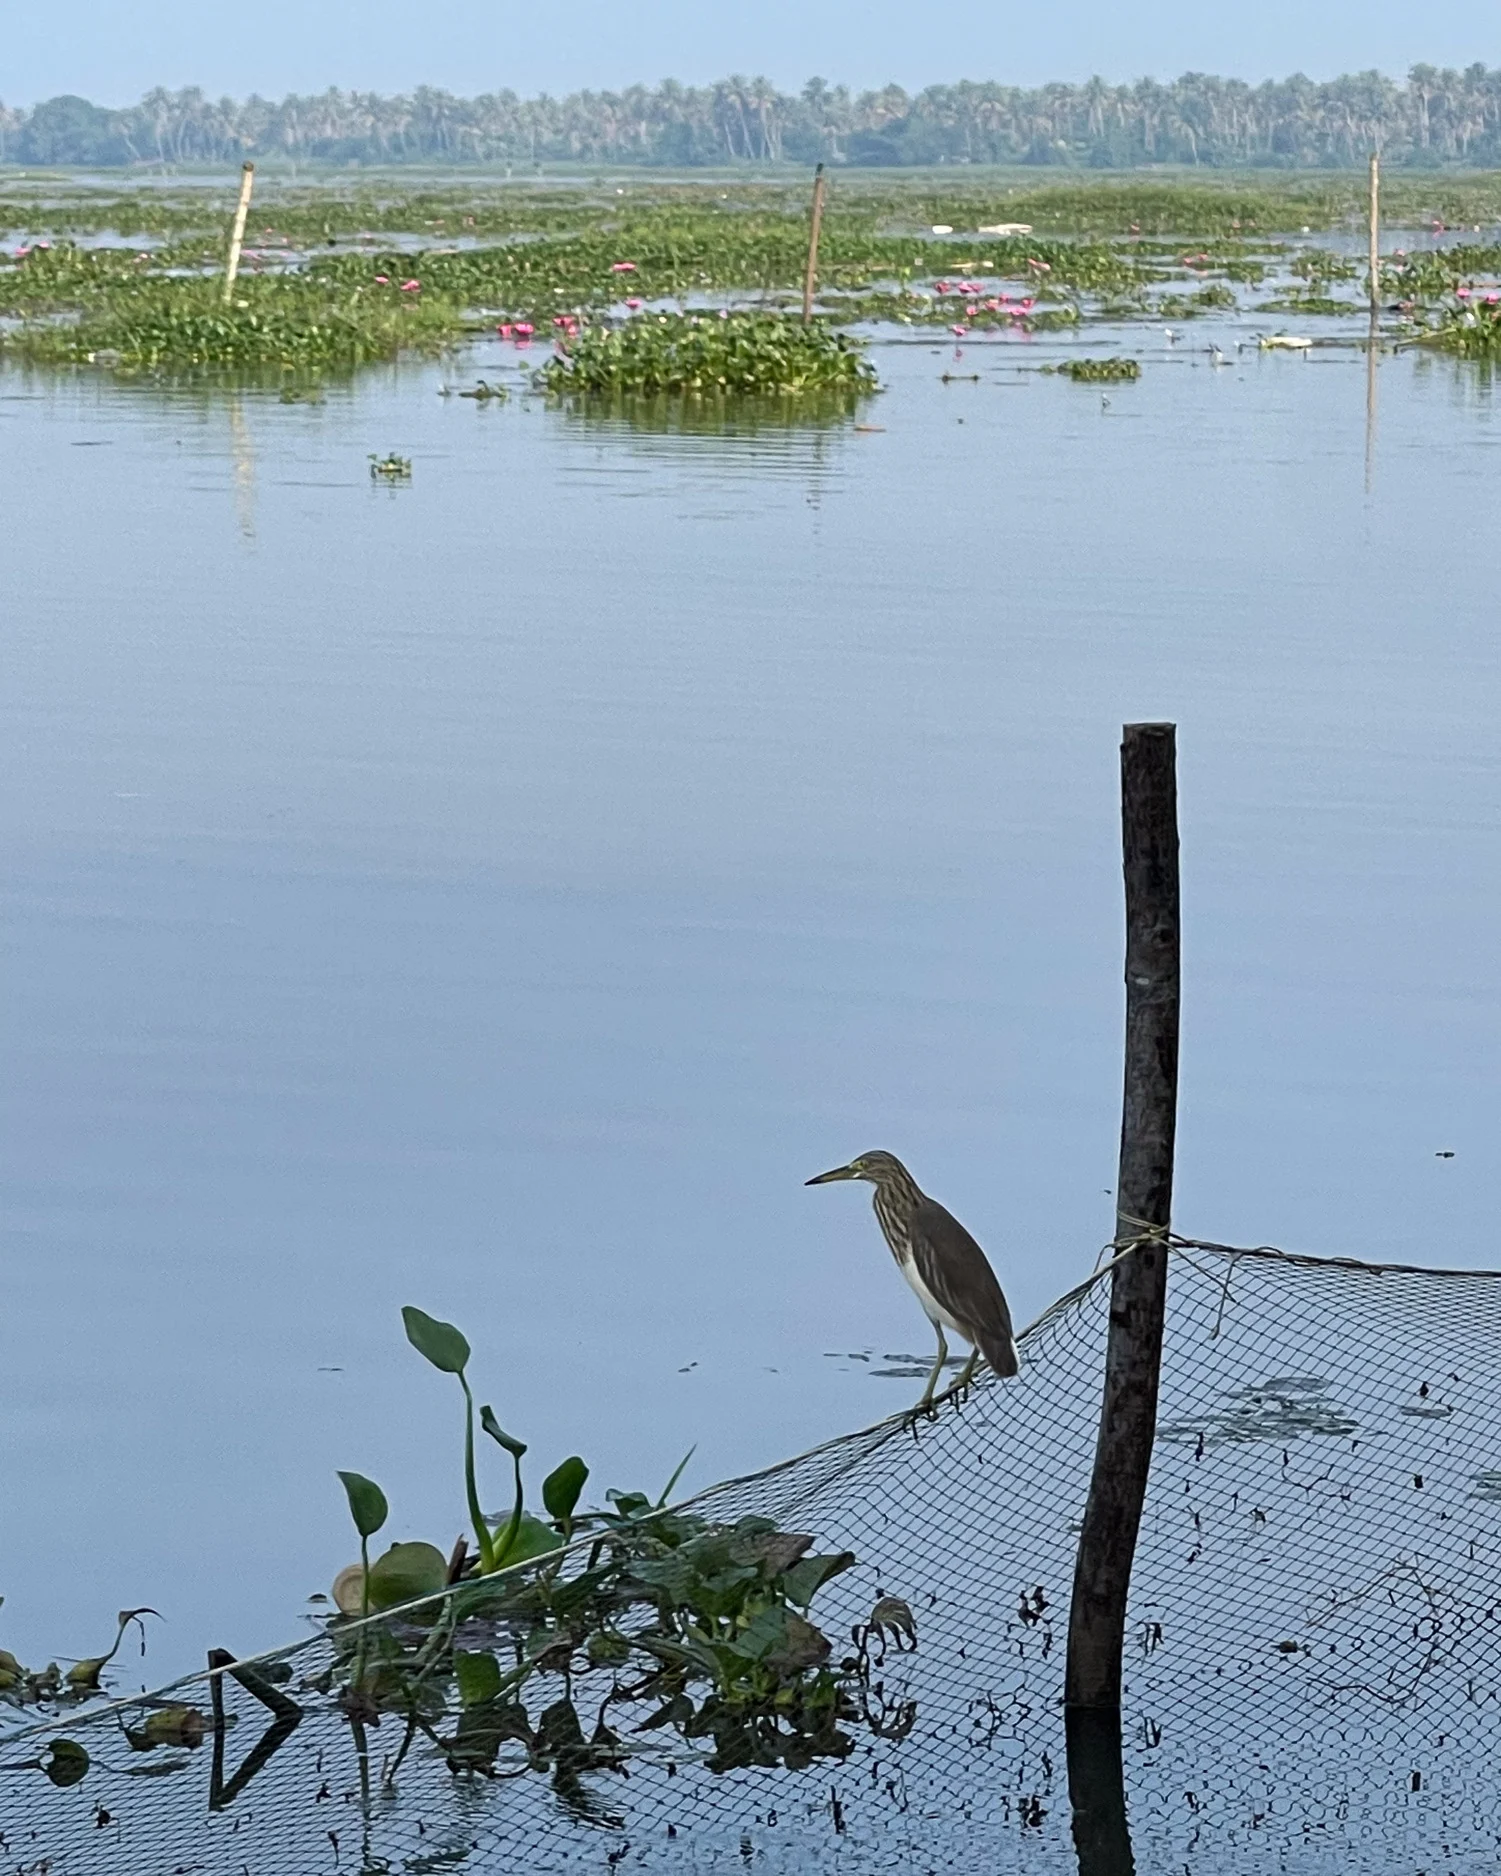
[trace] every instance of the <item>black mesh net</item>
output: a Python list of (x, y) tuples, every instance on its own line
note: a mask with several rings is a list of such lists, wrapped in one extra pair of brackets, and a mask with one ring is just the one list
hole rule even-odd
[[(526, 1684), (529, 1736), (492, 1736), (454, 1770), (461, 1690), (449, 1679), (428, 1688), (415, 1732), (395, 1702), (353, 1724), (341, 1689), (357, 1634), (352, 1627), (142, 1700), (6, 1735), (0, 1870), (50, 1876), (590, 1869), (760, 1867), (804, 1871), (1073, 1868), (1061, 1702), (1069, 1584), (1097, 1434), (1109, 1274), (1063, 1300), (1024, 1336), (1021, 1376), (942, 1401), (934, 1417), (898, 1417), (691, 1501), (692, 1514), (718, 1528), (755, 1516), (856, 1560), (817, 1591), (809, 1612), (850, 1672), (839, 1747), (791, 1763), (716, 1768), (715, 1741), (660, 1724), (621, 1694), (619, 1663), (553, 1673), (544, 1660)], [(1493, 1870), (1501, 1858), (1501, 1787), (1492, 1770), (1501, 1688), (1501, 1279), (1179, 1244), (1172, 1254), (1158, 1441), (1133, 1580), (1123, 1716), (1126, 1791), (1139, 1868)], [(411, 1653), (422, 1633), (396, 1617), (370, 1626)], [(570, 1582), (590, 1561), (576, 1549), (545, 1566)]]

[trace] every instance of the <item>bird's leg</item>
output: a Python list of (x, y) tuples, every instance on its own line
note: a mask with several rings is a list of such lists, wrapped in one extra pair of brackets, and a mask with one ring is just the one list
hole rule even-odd
[(942, 1323), (934, 1323), (938, 1341), (938, 1354), (927, 1381), (923, 1396), (919, 1404), (919, 1411), (927, 1409), (931, 1406), (935, 1390), (948, 1356), (948, 1349)]
[(978, 1348), (973, 1348), (958, 1377), (956, 1384), (957, 1390), (963, 1390), (968, 1387), (973, 1377), (979, 1357)]

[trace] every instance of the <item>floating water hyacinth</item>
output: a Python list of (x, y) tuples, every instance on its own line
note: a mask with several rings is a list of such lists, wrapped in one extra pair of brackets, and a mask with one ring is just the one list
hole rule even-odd
[(807, 325), (780, 314), (725, 312), (716, 315), (660, 314), (631, 319), (621, 326), (590, 325), (571, 336), (538, 375), (545, 388), (554, 393), (679, 393), (698, 396), (753, 395), (793, 396), (830, 389), (865, 393), (878, 389), (876, 374), (858, 342), (819, 323)]
[(1134, 381), (1140, 377), (1141, 369), (1139, 362), (1133, 358), (1116, 357), (1100, 359), (1075, 359), (1055, 369), (1075, 382), (1103, 382)]

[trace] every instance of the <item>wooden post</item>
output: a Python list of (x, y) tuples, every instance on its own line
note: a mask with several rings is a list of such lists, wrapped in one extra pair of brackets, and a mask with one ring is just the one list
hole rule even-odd
[(240, 191), (229, 247), (223, 296), (224, 303), (228, 304), (231, 300), (239, 266), (242, 246), (249, 209), (254, 176), (254, 164), (248, 161), (243, 164)]
[(1121, 755), (1126, 934), (1126, 1028), (1123, 1110), (1118, 1177), (1116, 1244), (1136, 1246), (1117, 1260), (1112, 1275), (1102, 1412), (1092, 1478), (1079, 1541), (1070, 1615), (1064, 1703), (1070, 1708), (1119, 1709), (1128, 1588), (1154, 1443), (1165, 1305), (1175, 1137), (1180, 984), (1178, 838), (1176, 805), (1175, 726), (1163, 722), (1125, 725)]
[(1380, 289), (1379, 204), (1379, 154), (1373, 152), (1369, 161), (1369, 214), (1368, 251), (1370, 286), (1370, 308), (1372, 320), (1379, 315)]
[(826, 185), (823, 165), (821, 161), (816, 168), (814, 184), (809, 247), (804, 281), (802, 323), (806, 326), (811, 323), (813, 307), (818, 251)]

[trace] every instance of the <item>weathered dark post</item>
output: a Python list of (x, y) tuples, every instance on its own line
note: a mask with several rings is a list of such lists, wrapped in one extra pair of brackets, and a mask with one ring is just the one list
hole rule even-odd
[(1121, 756), (1126, 935), (1126, 1026), (1123, 1113), (1117, 1188), (1116, 1246), (1135, 1245), (1113, 1267), (1101, 1422), (1078, 1550), (1071, 1605), (1065, 1685), (1066, 1708), (1119, 1711), (1127, 1596), (1154, 1443), (1165, 1304), (1176, 1112), (1180, 986), (1179, 886), (1174, 724), (1148, 723), (1125, 725)]

